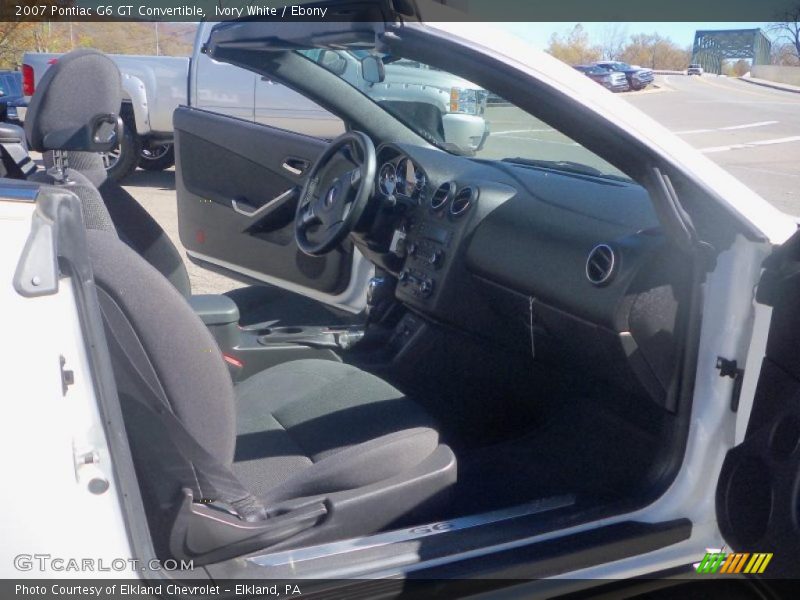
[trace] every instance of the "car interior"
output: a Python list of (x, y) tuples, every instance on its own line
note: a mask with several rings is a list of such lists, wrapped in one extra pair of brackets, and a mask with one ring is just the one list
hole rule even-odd
[[(117, 67), (100, 53), (83, 49), (66, 55), (48, 70), (28, 110), (24, 133), (2, 131), (7, 174), (69, 189), (81, 199), (88, 251), (129, 444), (153, 545), (158, 556), (188, 557), (239, 574), (231, 559), (248, 555), (251, 567), (311, 569), (315, 559), (346, 555), (356, 562), (382, 546), (427, 537), (426, 557), (441, 556), (458, 548), (479, 548), (643, 507), (666, 489), (681, 461), (688, 423), (703, 274), (709, 269), (708, 255), (686, 244), (673, 222), (653, 201), (654, 195), (679, 196), (691, 210), (696, 230), (718, 250), (730, 244), (689, 186), (616, 133), (609, 137), (545, 86), (522, 93), (509, 74), (466, 54), (448, 53), (409, 36), (383, 39), (383, 52), (445, 67), (484, 86), (585, 144), (628, 177), (561, 165), (470, 157), (452, 153), (295, 49), (344, 47), (307, 38), (276, 47), (250, 24), (236, 28), (218, 27), (207, 48), (213, 57), (279, 80), (343, 118), (349, 131), (330, 142), (184, 106), (175, 111), (176, 185), (181, 240), (191, 261), (253, 284), (225, 295), (193, 295), (181, 254), (153, 218), (121, 186), (104, 180), (98, 133), (115, 126), (121, 100)], [(353, 314), (340, 299), (367, 286), (366, 310)], [(358, 31), (348, 48), (374, 49), (376, 34)], [(24, 144), (44, 155), (46, 169), (32, 174)], [(330, 545), (373, 536), (373, 543), (346, 550)], [(438, 547), (426, 524), (448, 522)], [(266, 273), (290, 289), (264, 285)], [(81, 96), (64, 91), (82, 80)]]

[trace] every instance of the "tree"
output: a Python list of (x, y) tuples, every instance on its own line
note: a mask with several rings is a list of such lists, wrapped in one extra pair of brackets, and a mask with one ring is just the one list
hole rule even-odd
[(20, 22), (4, 21), (0, 23), (0, 68), (15, 67), (18, 51), (15, 40), (17, 30), (24, 24)]
[(800, 63), (800, 2), (795, 7), (787, 10), (780, 15), (778, 21), (771, 24), (768, 29), (774, 36), (773, 43), (781, 44), (786, 55), (793, 56), (796, 61)]
[(775, 65), (786, 66), (800, 66), (800, 60), (797, 56), (793, 46), (791, 44), (774, 42), (771, 48), (771, 63)]
[(46, 52), (60, 52), (70, 49), (58, 33), (59, 25), (43, 22), (0, 22), (0, 68), (13, 68), (19, 65), (23, 53), (27, 51)]
[(655, 69), (672, 70), (684, 70), (691, 59), (691, 48), (681, 48), (670, 39), (663, 37), (658, 33), (646, 34), (641, 33), (631, 36), (630, 41), (621, 54), (623, 60), (628, 63)]
[(722, 73), (729, 76), (736, 77), (741, 77), (751, 70), (751, 62), (746, 59), (739, 59), (736, 61), (728, 60), (723, 63), (722, 68)]
[[(154, 52), (154, 34), (152, 22), (28, 22), (0, 21), (0, 68), (14, 68), (20, 65), (24, 52), (66, 52), (77, 47), (91, 47), (105, 52), (117, 54), (149, 54)], [(160, 47), (161, 55), (182, 56), (191, 56), (196, 23), (160, 23)]]
[(603, 60), (619, 60), (626, 45), (628, 39), (627, 26), (618, 23), (606, 27), (601, 34), (600, 46)]
[(573, 65), (589, 63), (599, 60), (602, 53), (599, 46), (591, 45), (588, 34), (581, 24), (576, 24), (570, 31), (562, 35), (555, 33), (551, 35), (546, 52), (568, 64)]

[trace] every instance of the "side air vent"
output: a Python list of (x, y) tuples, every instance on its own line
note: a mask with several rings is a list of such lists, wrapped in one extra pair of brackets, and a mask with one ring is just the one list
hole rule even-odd
[(444, 208), (452, 197), (455, 190), (455, 184), (451, 182), (446, 182), (440, 186), (433, 194), (431, 198), (430, 204), (431, 210), (438, 211)]
[(477, 191), (475, 188), (465, 187), (456, 194), (450, 207), (450, 214), (454, 217), (458, 217), (465, 213), (472, 205), (477, 195)]
[(618, 263), (616, 255), (613, 249), (608, 244), (599, 244), (591, 250), (586, 262), (586, 275), (590, 282), (598, 287), (607, 284), (614, 277)]

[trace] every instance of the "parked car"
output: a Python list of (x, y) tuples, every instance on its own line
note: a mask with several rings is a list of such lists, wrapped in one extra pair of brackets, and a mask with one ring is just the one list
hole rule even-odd
[(612, 71), (593, 65), (578, 65), (573, 67), (577, 70), (585, 74), (586, 76), (610, 90), (616, 92), (628, 91), (630, 89), (627, 78), (624, 73), (616, 71)]
[(704, 72), (703, 67), (699, 64), (690, 64), (687, 69), (687, 75), (695, 75), (702, 76)]
[(22, 85), (21, 74), (16, 71), (0, 71), (0, 121), (4, 121), (16, 124), (21, 122), (20, 113), (24, 114), (24, 110), (27, 105), (27, 103), (22, 92)]
[(643, 89), (653, 82), (654, 78), (653, 71), (650, 69), (633, 66), (627, 63), (619, 61), (597, 61), (596, 65), (608, 71), (614, 71), (624, 73), (632, 90), (639, 90)]
[[(126, 564), (173, 560), (173, 570), (136, 569), (141, 584), (301, 581), (304, 597), (415, 594), (458, 597), (501, 590), (517, 597), (618, 596), (625, 581), (651, 594), (657, 576), (669, 584), (708, 573), (791, 578), (799, 577), (797, 513), (800, 365), (797, 356), (800, 237), (795, 219), (774, 207), (668, 129), (558, 60), (484, 23), (426, 23), (409, 3), (385, 3), (374, 20), (279, 22), (242, 21), (215, 25), (206, 45), (210, 60), (231, 60), (296, 90), (349, 125), (333, 142), (189, 105), (175, 110), (176, 186), (180, 239), (192, 261), (243, 280), (270, 283), (269, 321), (242, 323), (249, 287), (219, 296), (193, 296), (179, 253), (118, 236), (118, 227), (91, 186), (0, 180), (0, 303), (4, 316), (0, 465), (12, 492), (3, 498), (0, 576), (33, 578), (59, 574), (21, 553)], [(393, 84), (383, 56), (420, 61), (506, 98), (495, 110), (511, 135), (494, 137), (471, 158), (442, 143), (437, 120), (394, 111), (321, 63), (294, 50), (325, 50), (334, 45), (374, 50), (359, 60), (367, 83)], [(93, 136), (93, 120), (36, 139), (34, 150), (89, 150), (77, 143), (111, 145), (113, 136)], [(146, 240), (169, 240), (157, 226), (139, 229)], [(325, 5), (351, 10), (359, 4), (336, 0)]]
[[(118, 149), (105, 155), (107, 168), (112, 179), (121, 180), (138, 167), (150, 170), (162, 170), (174, 165), (172, 114), (179, 105), (189, 105), (220, 112), (259, 123), (292, 128), (317, 137), (329, 139), (345, 131), (342, 121), (310, 100), (282, 85), (246, 70), (210, 59), (201, 50), (214, 23), (203, 22), (198, 26), (191, 64), (188, 58), (152, 56), (110, 55), (122, 71), (125, 94), (121, 115), (125, 124), (125, 133)], [(369, 86), (363, 78), (357, 52), (316, 51), (312, 59), (324, 60), (327, 68), (338, 70), (377, 101), (401, 111), (418, 111), (434, 106), (438, 112), (432, 117), (442, 121), (442, 139), (463, 154), (473, 154), (482, 147), (489, 133), (489, 126), (483, 115), (486, 104), (486, 93), (467, 81), (449, 74), (414, 67), (412, 63), (388, 63), (384, 68), (398, 77), (404, 84), (387, 87), (378, 84)], [(26, 96), (30, 97), (45, 70), (58, 59), (59, 54), (27, 53), (22, 57)]]

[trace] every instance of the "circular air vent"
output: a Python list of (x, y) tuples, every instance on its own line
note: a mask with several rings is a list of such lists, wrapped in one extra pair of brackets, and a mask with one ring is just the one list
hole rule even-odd
[(438, 211), (445, 207), (455, 191), (455, 184), (451, 182), (446, 182), (440, 186), (433, 194), (431, 198), (430, 204), (431, 210)]
[(617, 265), (617, 258), (613, 249), (608, 244), (599, 244), (593, 248), (590, 252), (586, 262), (586, 276), (592, 284), (599, 286), (607, 284), (615, 274)]
[(450, 207), (450, 214), (454, 217), (462, 216), (472, 205), (477, 195), (477, 191), (475, 188), (465, 187), (456, 194)]

